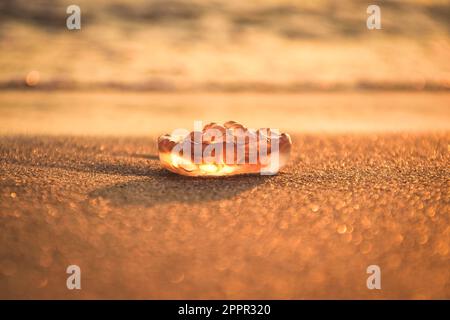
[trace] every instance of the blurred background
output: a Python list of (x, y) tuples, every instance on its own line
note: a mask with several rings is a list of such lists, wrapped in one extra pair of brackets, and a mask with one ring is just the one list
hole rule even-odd
[[(257, 126), (274, 126), (286, 129), (311, 131), (408, 130), (448, 129), (450, 77), (450, 1), (436, 0), (384, 1), (309, 1), (275, 0), (245, 1), (167, 0), (44, 0), (3, 0), (0, 4), (0, 133), (135, 134), (158, 133), (176, 126), (191, 126), (194, 119), (222, 121), (232, 118)], [(66, 27), (66, 7), (76, 3), (81, 9), (81, 30), (69, 31)], [(375, 3), (381, 7), (381, 30), (367, 30), (367, 6)], [(427, 92), (419, 97), (410, 93)], [(253, 118), (256, 107), (260, 116)]]

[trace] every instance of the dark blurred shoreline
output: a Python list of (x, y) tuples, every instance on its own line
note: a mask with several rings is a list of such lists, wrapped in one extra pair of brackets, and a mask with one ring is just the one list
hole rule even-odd
[(450, 82), (446, 81), (375, 81), (363, 80), (352, 82), (316, 82), (312, 81), (306, 82), (279, 83), (257, 82), (246, 82), (242, 81), (230, 82), (208, 82), (188, 85), (159, 80), (152, 80), (137, 83), (103, 82), (84, 83), (67, 80), (57, 80), (42, 82), (38, 85), (32, 86), (28, 85), (25, 80), (12, 80), (0, 82), (0, 92), (12, 90), (23, 91), (93, 91), (103, 90), (110, 91), (151, 92), (161, 92), (178, 93), (194, 92), (205, 93), (209, 92), (230, 93), (240, 93), (244, 92), (255, 93), (267, 93), (271, 94), (282, 93), (319, 92), (341, 92), (364, 91), (412, 92), (450, 92)]

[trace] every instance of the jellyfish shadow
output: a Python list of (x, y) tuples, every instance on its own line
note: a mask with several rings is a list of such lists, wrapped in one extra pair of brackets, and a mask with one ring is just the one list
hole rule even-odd
[(252, 175), (242, 175), (226, 177), (190, 177), (180, 176), (162, 169), (153, 170), (146, 176), (126, 182), (120, 183), (97, 189), (88, 194), (90, 198), (101, 198), (108, 201), (112, 205), (116, 206), (131, 205), (136, 205), (148, 207), (165, 203), (182, 203), (191, 204), (230, 199), (247, 190), (250, 190), (264, 183), (271, 178), (270, 176)]

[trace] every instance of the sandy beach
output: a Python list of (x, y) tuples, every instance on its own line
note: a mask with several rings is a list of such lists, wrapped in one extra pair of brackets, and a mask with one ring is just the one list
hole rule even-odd
[[(293, 135), (294, 151), (291, 163), (277, 177), (245, 176), (216, 179), (194, 179), (177, 176), (160, 169), (152, 137), (109, 138), (101, 137), (4, 136), (0, 138), (0, 237), (1, 241), (0, 298), (173, 298), (177, 299), (218, 298), (298, 299), (309, 298), (431, 298), (435, 299), (450, 298), (450, 284), (449, 157), (449, 134), (406, 134), (317, 134)], [(82, 272), (82, 290), (67, 291), (65, 268), (70, 264), (80, 265)], [(382, 290), (368, 290), (366, 268), (372, 264), (378, 264), (383, 270)]]

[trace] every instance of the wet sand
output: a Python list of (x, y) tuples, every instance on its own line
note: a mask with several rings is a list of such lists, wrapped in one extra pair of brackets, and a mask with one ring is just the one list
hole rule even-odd
[(219, 93), (183, 94), (140, 93), (111, 91), (92, 93), (87, 92), (43, 91), (0, 91), (0, 135), (24, 134), (28, 135), (115, 136), (147, 136), (168, 133), (177, 128), (193, 129), (193, 121), (200, 120), (205, 123), (213, 121), (220, 123), (232, 120), (245, 124), (248, 128), (278, 128), (281, 132), (298, 133), (308, 133), (409, 132), (450, 131), (450, 94), (445, 93), (389, 92), (311, 92), (299, 94), (260, 94), (256, 93), (234, 94)]
[[(216, 179), (194, 179), (177, 176), (161, 169), (157, 160), (154, 138), (132, 137), (124, 138), (57, 136), (2, 136), (0, 142), (0, 298), (272, 298), (276, 299), (307, 298), (405, 298), (450, 298), (450, 252), (449, 133), (399, 133), (315, 134), (293, 135), (294, 147), (291, 163), (277, 177), (245, 176)], [(82, 274), (82, 290), (67, 291), (65, 269), (70, 264), (80, 265)], [(382, 290), (368, 290), (366, 268), (373, 264), (380, 265), (382, 274)]]

